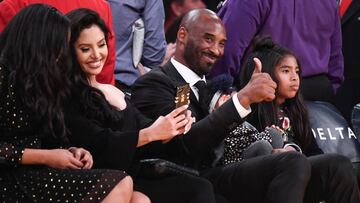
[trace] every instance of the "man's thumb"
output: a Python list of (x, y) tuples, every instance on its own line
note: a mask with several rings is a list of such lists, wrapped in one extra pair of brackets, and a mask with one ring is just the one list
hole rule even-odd
[(262, 65), (261, 61), (257, 58), (255, 58), (257, 57), (253, 58), (253, 60), (255, 64), (254, 72), (252, 73), (261, 73), (262, 69)]

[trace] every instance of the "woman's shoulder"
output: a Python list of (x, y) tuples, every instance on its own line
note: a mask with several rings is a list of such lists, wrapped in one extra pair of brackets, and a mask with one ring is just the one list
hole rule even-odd
[(110, 94), (114, 96), (115, 95), (123, 97), (124, 95), (124, 94), (121, 90), (114, 86), (109, 84), (99, 84), (95, 87), (98, 89), (106, 96), (108, 95), (106, 94)]
[(122, 110), (126, 108), (125, 95), (121, 90), (114, 86), (109, 84), (98, 84), (97, 88), (103, 93), (107, 101), (113, 106), (119, 110)]

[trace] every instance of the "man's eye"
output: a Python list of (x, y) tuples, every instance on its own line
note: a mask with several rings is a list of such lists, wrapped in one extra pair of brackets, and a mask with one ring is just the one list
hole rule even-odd
[(212, 42), (212, 38), (208, 37), (205, 37), (206, 42)]
[(225, 47), (225, 43), (219, 43), (219, 45), (222, 49), (223, 48)]

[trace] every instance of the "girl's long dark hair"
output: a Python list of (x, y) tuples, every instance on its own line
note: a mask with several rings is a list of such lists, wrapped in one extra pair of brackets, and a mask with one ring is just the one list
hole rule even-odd
[(98, 14), (94, 11), (85, 8), (81, 8), (70, 12), (66, 15), (70, 20), (71, 33), (70, 44), (70, 50), (72, 61), (72, 80), (74, 84), (73, 92), (73, 96), (80, 101), (82, 113), (83, 113), (89, 118), (93, 118), (99, 121), (104, 124), (108, 124), (107, 128), (116, 123), (118, 128), (120, 123), (120, 114), (116, 113), (117, 112), (111, 110), (112, 108), (101, 91), (91, 86), (90, 85), (87, 76), (82, 69), (77, 59), (75, 48), (75, 44), (83, 30), (89, 28), (94, 25), (98, 26), (104, 34), (106, 42), (107, 44), (109, 31), (105, 23)]
[[(243, 66), (241, 76), (241, 82), (240, 86), (243, 87), (249, 82), (255, 67), (253, 60), (254, 57), (259, 58), (262, 63), (262, 72), (267, 72), (278, 85), (278, 81), (275, 75), (275, 68), (286, 56), (293, 56), (297, 62), (301, 72), (300, 62), (294, 53), (287, 49), (273, 42), (270, 37), (256, 37), (253, 46), (252, 51)], [(292, 127), (296, 137), (305, 153), (310, 144), (312, 135), (309, 122), (307, 110), (301, 95), (298, 90), (294, 98), (286, 99), (282, 105), (284, 110), (287, 113), (292, 124)], [(279, 106), (274, 99), (272, 102), (262, 102), (252, 107), (256, 110), (259, 126), (259, 130), (263, 130), (268, 126), (277, 125), (279, 108)]]
[(68, 47), (69, 27), (69, 20), (54, 8), (50, 6), (41, 4), (32, 4), (19, 12), (9, 23), (0, 35), (0, 63), (7, 69), (9, 86), (12, 85), (16, 93), (16, 97), (29, 109), (31, 113), (37, 117), (43, 126), (44, 134), (49, 134), (63, 141), (67, 141), (66, 136), (66, 129), (64, 120), (63, 107), (64, 99), (68, 96), (70, 87), (69, 74)]

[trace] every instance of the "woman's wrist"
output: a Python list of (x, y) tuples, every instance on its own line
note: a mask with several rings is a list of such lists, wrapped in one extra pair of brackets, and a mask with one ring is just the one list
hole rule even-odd
[(137, 147), (139, 147), (149, 143), (153, 141), (154, 141), (152, 137), (151, 131), (150, 127), (146, 127), (148, 128), (141, 129), (139, 132), (139, 136), (138, 143)]
[(31, 149), (27, 148), (23, 150), (25, 151), (24, 152), (21, 160), (21, 164), (28, 165), (47, 165), (48, 161), (48, 158), (52, 156), (48, 153), (50, 153), (50, 150), (40, 149)]

